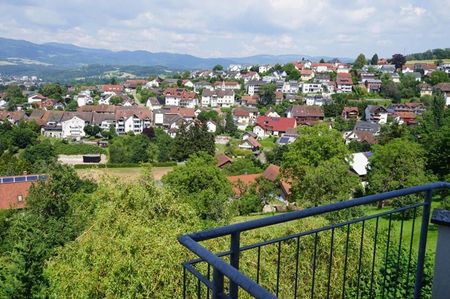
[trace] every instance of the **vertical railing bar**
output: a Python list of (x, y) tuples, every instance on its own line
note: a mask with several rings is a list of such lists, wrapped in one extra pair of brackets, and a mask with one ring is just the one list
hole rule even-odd
[[(207, 275), (208, 280), (210, 280), (210, 271), (211, 267), (210, 264), (208, 264)], [(207, 290), (207, 299), (209, 299), (210, 295), (210, 290), (208, 286), (206, 286)]]
[[(240, 232), (236, 232), (231, 234), (230, 255), (230, 265), (239, 270), (240, 247)], [(237, 284), (231, 280), (230, 281), (229, 287), (230, 289), (230, 298), (235, 299), (239, 298), (238, 297), (238, 293), (239, 289)]]
[(414, 298), (419, 299), (420, 295), (423, 278), (423, 271), (426, 248), (427, 237), (430, 214), (432, 197), (432, 190), (428, 190), (425, 194), (425, 199), (422, 218), (420, 238), (419, 245), (418, 259), (416, 271), (416, 276), (414, 292)]
[(186, 268), (187, 267), (183, 266), (183, 298), (186, 298), (186, 287), (187, 289), (186, 280)]
[(314, 248), (313, 265), (313, 269), (312, 267), (313, 272), (312, 281), (311, 294), (311, 298), (314, 298), (315, 279), (316, 265), (317, 251), (317, 244), (318, 234), (316, 231), (314, 241)]
[(215, 268), (213, 268), (213, 282), (212, 299), (220, 299), (224, 291), (224, 276), (220, 271)]
[(336, 229), (332, 228), (331, 235), (330, 248), (329, 265), (328, 274), (327, 293), (327, 298), (329, 298), (330, 294), (331, 277), (332, 267), (333, 258), (334, 240), (334, 234), (335, 230)]
[(347, 267), (348, 255), (349, 234), (350, 232), (350, 224), (348, 224), (347, 227), (346, 245), (344, 264), (343, 282), (342, 296), (340, 297), (345, 298), (345, 294), (346, 278)]
[(377, 217), (376, 220), (376, 224), (374, 240), (374, 245), (372, 261), (372, 266), (371, 281), (370, 285), (369, 296), (370, 298), (375, 297), (372, 295), (374, 278), (375, 267), (376, 251), (377, 243), (378, 231), (379, 221), (379, 217)]
[(257, 272), (256, 281), (259, 285), (259, 279), (260, 273), (259, 275), (260, 269), (260, 262), (261, 250), (261, 246), (258, 246), (258, 250), (257, 265)]
[(412, 255), (412, 251), (414, 235), (415, 227), (415, 223), (417, 215), (417, 208), (414, 208), (413, 221), (411, 231), (411, 236), (409, 252), (408, 263), (407, 270), (407, 274), (406, 283), (408, 287), (407, 289), (409, 290), (409, 280), (411, 261)]
[[(385, 258), (385, 272), (388, 266), (388, 259), (390, 243), (391, 226), (392, 218), (392, 214), (389, 214), (389, 218), (388, 233), (387, 243), (386, 247)], [(387, 276), (386, 272), (384, 275), (383, 281), (382, 292), (382, 298), (384, 298), (385, 287), (386, 281), (386, 274)]]
[(198, 279), (197, 288), (197, 298), (200, 299), (201, 299), (201, 283), (200, 279)]
[(300, 237), (297, 237), (297, 241), (296, 256), (296, 271), (295, 275), (294, 292), (294, 298), (297, 298), (298, 280), (299, 256), (300, 248), (299, 243)]
[(400, 261), (402, 246), (402, 239), (403, 235), (404, 221), (405, 213), (406, 212), (402, 211), (401, 215), (402, 219), (401, 217), (400, 235), (398, 252), (397, 263), (396, 272), (398, 273), (397, 275), (395, 284), (397, 285), (398, 283), (398, 279), (400, 275), (399, 273), (400, 269)]
[(362, 255), (364, 247), (363, 245), (364, 243), (365, 222), (366, 221), (363, 221), (362, 224), (362, 228), (361, 239), (359, 257), (358, 270), (357, 289), (357, 294), (356, 298), (359, 298), (360, 288), (361, 269), (362, 263)]
[(277, 264), (277, 274), (276, 291), (276, 296), (278, 297), (279, 292), (279, 288), (280, 272), (280, 267), (281, 249), (281, 242), (282, 241), (278, 242), (278, 247)]

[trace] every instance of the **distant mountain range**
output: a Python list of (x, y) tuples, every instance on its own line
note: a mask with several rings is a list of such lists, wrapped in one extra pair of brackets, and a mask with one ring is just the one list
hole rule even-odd
[[(85, 48), (69, 44), (53, 43), (37, 44), (22, 40), (0, 38), (0, 71), (7, 66), (11, 67), (21, 65), (23, 70), (27, 68), (22, 66), (33, 66), (34, 69), (42, 67), (64, 69), (90, 65), (149, 66), (158, 66), (178, 70), (186, 70), (210, 68), (218, 64), (222, 65), (226, 67), (230, 64), (266, 64), (285, 63), (305, 59), (316, 61), (321, 59), (330, 60), (335, 57), (298, 55), (258, 55), (246, 57), (218, 58), (202, 58), (186, 54), (179, 54), (163, 52), (135, 51), (114, 51), (102, 49), (95, 49)], [(353, 59), (338, 57), (338, 59), (344, 62), (349, 62)]]

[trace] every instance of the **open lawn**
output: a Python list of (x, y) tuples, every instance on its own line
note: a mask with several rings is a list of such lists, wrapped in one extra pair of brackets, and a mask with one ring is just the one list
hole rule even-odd
[[(142, 174), (144, 169), (140, 167), (130, 167), (128, 168), (100, 168), (84, 169), (80, 169), (76, 170), (80, 177), (86, 178), (90, 178), (96, 181), (100, 181), (107, 176), (117, 177), (126, 181), (136, 181)], [(152, 173), (155, 180), (159, 181), (164, 175), (173, 170), (173, 167), (152, 167)]]
[(275, 147), (277, 138), (275, 137), (269, 137), (264, 139), (263, 139), (259, 141), (263, 148), (263, 149), (267, 150), (268, 149), (273, 149)]

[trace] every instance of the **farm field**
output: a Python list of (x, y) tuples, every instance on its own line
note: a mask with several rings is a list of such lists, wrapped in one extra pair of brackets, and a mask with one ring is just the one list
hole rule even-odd
[[(422, 63), (433, 63), (439, 59), (431, 59), (429, 60), (409, 60), (406, 62), (407, 64)], [(442, 59), (443, 63), (450, 63), (450, 59)]]
[[(135, 181), (141, 176), (143, 172), (143, 168), (139, 167), (129, 167), (127, 168), (102, 168), (80, 169), (76, 170), (80, 177), (85, 178), (89, 178), (99, 181), (105, 177), (108, 176), (116, 177), (130, 182)], [(173, 167), (153, 167), (152, 172), (154, 179), (158, 182), (164, 175), (173, 170)]]

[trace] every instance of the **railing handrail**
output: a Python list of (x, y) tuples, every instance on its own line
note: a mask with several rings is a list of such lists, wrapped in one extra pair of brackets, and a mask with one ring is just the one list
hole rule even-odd
[(392, 198), (409, 195), (436, 189), (450, 188), (450, 183), (446, 182), (437, 182), (433, 183), (396, 190), (386, 192), (343, 201), (330, 204), (282, 214), (264, 218), (218, 227), (194, 233), (188, 234), (189, 237), (196, 241), (202, 241), (227, 235), (238, 232), (241, 232), (253, 229), (260, 228), (281, 223), (318, 215), (329, 212), (337, 211), (361, 205), (369, 204)]
[[(276, 296), (242, 273), (236, 268), (226, 262), (221, 258), (198, 243), (198, 242), (222, 236), (235, 234), (239, 235), (243, 231), (260, 228), (285, 222), (291, 221), (357, 206), (369, 204), (392, 198), (414, 194), (423, 192), (427, 192), (428, 199), (425, 200), (424, 207), (428, 205), (428, 212), (431, 205), (431, 191), (437, 189), (450, 188), (450, 183), (446, 182), (437, 182), (428, 184), (390, 191), (384, 193), (371, 195), (326, 205), (264, 218), (254, 220), (210, 229), (194, 233), (182, 235), (178, 237), (179, 242), (213, 267), (217, 271), (228, 278), (232, 282), (240, 287), (256, 298), (277, 298)], [(424, 255), (426, 240), (421, 243), (419, 255), (421, 261), (420, 255)], [(415, 293), (419, 294), (421, 278), (416, 280)], [(421, 230), (427, 229), (427, 225), (424, 225)], [(422, 277), (421, 272), (417, 276)], [(427, 220), (429, 216), (424, 216)], [(417, 268), (422, 268), (419, 264)]]

